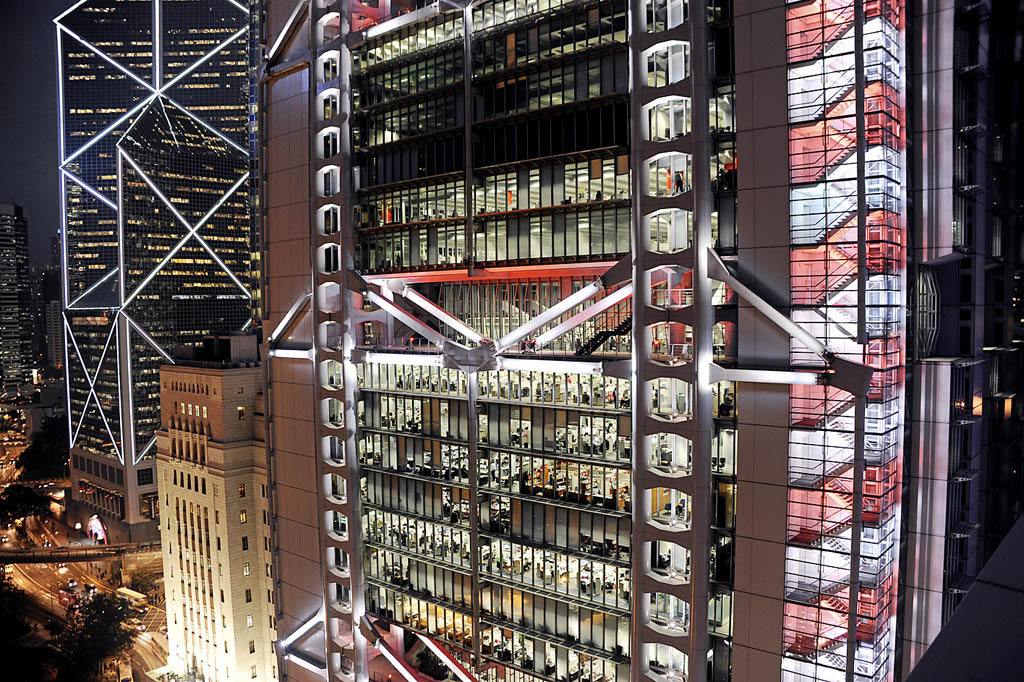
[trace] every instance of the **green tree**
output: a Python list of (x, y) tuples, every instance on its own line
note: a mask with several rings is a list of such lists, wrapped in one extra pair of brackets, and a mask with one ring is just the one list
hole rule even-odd
[(152, 571), (146, 570), (140, 570), (133, 573), (129, 583), (129, 588), (138, 592), (149, 595), (156, 589), (157, 585), (156, 577)]
[(0, 496), (0, 523), (7, 524), (24, 517), (45, 512), (49, 509), (49, 500), (45, 497), (40, 495), (29, 487), (17, 484), (11, 484)]
[(18, 464), (22, 471), (21, 477), (26, 479), (45, 478), (59, 478), (67, 475), (69, 451), (67, 423), (64, 417), (53, 417), (44, 421), (40, 430), (32, 435), (31, 444), (18, 456)]
[(7, 579), (0, 576), (0, 659), (3, 663), (0, 679), (33, 681), (52, 679), (54, 671), (49, 661), (51, 657), (50, 652), (44, 647), (33, 646), (26, 644), (22, 637), (30, 632), (31, 628), (24, 614), (28, 606), (28, 595)]
[(69, 613), (66, 625), (50, 642), (59, 671), (57, 680), (71, 682), (93, 682), (101, 679), (102, 664), (107, 658), (124, 656), (129, 653), (137, 633), (127, 622), (133, 615), (123, 601), (114, 595), (101, 593)]

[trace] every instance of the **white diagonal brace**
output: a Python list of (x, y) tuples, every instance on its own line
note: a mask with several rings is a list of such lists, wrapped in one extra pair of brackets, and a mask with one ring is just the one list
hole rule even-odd
[(570, 310), (594, 296), (603, 288), (600, 282), (593, 282), (539, 314), (527, 322), (507, 334), (498, 341), (496, 351), (500, 352), (510, 347)]
[(709, 276), (725, 282), (740, 296), (746, 300), (774, 323), (817, 355), (822, 356), (828, 352), (827, 346), (795, 322), (775, 308), (752, 289), (744, 284), (730, 272), (713, 248), (709, 248), (707, 254)]
[(277, 61), (280, 51), (294, 31), (298, 28), (300, 20), (305, 18), (306, 10), (308, 6), (306, 2), (299, 0), (285, 24), (279, 33), (275, 42), (268, 52), (265, 60), (267, 64), (272, 65)]
[(725, 265), (713, 248), (709, 247), (706, 253), (709, 277), (723, 281), (770, 320), (823, 359), (831, 371), (828, 384), (857, 395), (865, 395), (868, 390), (874, 370), (869, 366), (842, 358), (834, 354), (819, 340), (801, 326), (780, 312), (752, 289), (740, 281)]
[(376, 305), (420, 334), (438, 347), (443, 347), (445, 342), (452, 343), (447, 338), (418, 319), (382, 296), (371, 290), (367, 290), (364, 294)]
[(425, 645), (429, 649), (453, 672), (460, 682), (478, 682), (477, 678), (468, 671), (442, 647), (437, 644), (434, 640), (420, 633), (416, 633), (417, 636)]
[(76, 176), (62, 167), (60, 170), (62, 174), (84, 189), (113, 210), (118, 211), (117, 205), (107, 197)]
[(126, 113), (102, 131), (96, 134), (62, 161), (61, 166), (62, 168), (68, 164), (96, 143), (105, 137), (112, 131), (121, 126), (124, 122), (133, 117), (146, 107), (153, 99), (157, 95), (153, 94), (144, 98)]
[(145, 174), (134, 160), (123, 150), (119, 150), (121, 155), (143, 179), (150, 188), (172, 213), (187, 229), (187, 233), (183, 238), (123, 302), (122, 307), (126, 307), (130, 301), (134, 299), (149, 282), (173, 257), (184, 245), (190, 237), (194, 237), (239, 288), (251, 299), (252, 295), (248, 289), (216, 254), (210, 246), (198, 235), (197, 231), (203, 224), (224, 201), (240, 187), (249, 176), (248, 172), (244, 173), (209, 212), (193, 227), (178, 211), (151, 179)]
[(273, 349), (279, 337), (288, 330), (292, 323), (305, 308), (312, 298), (312, 293), (304, 293), (295, 300), (285, 315), (273, 331), (268, 338), (268, 342)]
[(415, 305), (445, 324), (451, 327), (475, 343), (482, 341), (484, 337), (473, 329), (418, 292), (405, 284), (398, 293)]
[(172, 364), (176, 364), (171, 356), (159, 346), (159, 344), (139, 325), (122, 309), (120, 312), (128, 322), (131, 327), (138, 333), (168, 362)]
[(70, 309), (74, 308), (77, 303), (101, 285), (107, 280), (118, 272), (120, 268), (116, 267), (101, 278), (91, 285), (66, 306)]
[(126, 67), (120, 64), (83, 38), (63, 25), (58, 23), (59, 30), (66, 32), (71, 37), (103, 59), (141, 86), (152, 92), (155, 90), (152, 84), (148, 83)]
[(633, 284), (628, 284), (606, 296), (601, 300), (565, 321), (545, 332), (536, 338), (537, 347), (543, 347), (583, 323), (631, 296), (633, 291)]

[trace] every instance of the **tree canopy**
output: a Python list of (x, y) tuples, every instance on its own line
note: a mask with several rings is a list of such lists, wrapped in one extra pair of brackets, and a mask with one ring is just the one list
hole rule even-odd
[(17, 484), (10, 484), (0, 496), (0, 523), (10, 523), (17, 519), (47, 511), (49, 507), (49, 499), (35, 492), (32, 488)]
[(111, 657), (122, 657), (129, 653), (137, 633), (127, 622), (133, 615), (124, 601), (111, 594), (99, 593), (69, 613), (66, 625), (54, 637), (50, 645), (55, 653), (59, 669), (58, 680), (90, 682), (101, 679), (101, 663)]
[(40, 430), (32, 435), (31, 444), (18, 456), (18, 464), (22, 471), (22, 477), (26, 479), (43, 478), (59, 478), (67, 475), (67, 467), (69, 451), (67, 423), (64, 417), (53, 417), (44, 421)]

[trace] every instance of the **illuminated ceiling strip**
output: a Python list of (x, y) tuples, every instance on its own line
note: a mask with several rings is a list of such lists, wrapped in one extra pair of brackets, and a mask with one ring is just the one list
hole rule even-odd
[(119, 267), (115, 267), (100, 279), (94, 283), (74, 300), (65, 307), (70, 308), (74, 308), (77, 303), (83, 298), (90, 294), (94, 290), (119, 271)]
[(246, 321), (246, 323), (242, 326), (241, 331), (246, 331), (253, 323), (253, 319), (251, 318)]
[(153, 85), (140, 78), (128, 68), (123, 66), (101, 51), (89, 42), (66, 27), (58, 23), (59, 29), (64, 31), (73, 38), (123, 73), (151, 92), (157, 92)]
[(144, 330), (123, 310), (119, 312), (139, 334), (142, 335), (145, 340), (171, 364), (176, 364), (172, 357), (160, 347), (158, 343)]
[(101, 201), (114, 211), (119, 210), (116, 204), (104, 195), (64, 168), (60, 168), (61, 173)]
[(69, 156), (64, 159), (61, 164), (61, 168), (63, 168), (72, 161), (112, 131), (119, 127), (126, 121), (137, 114), (149, 104), (157, 95), (153, 94), (146, 97), (135, 106), (109, 126), (95, 135), (82, 146), (77, 149)]
[(326, 611), (325, 606), (322, 604), (316, 614), (311, 617), (285, 638), (278, 642), (279, 647), (286, 648), (312, 629), (323, 622)]
[[(195, 238), (248, 298), (252, 299), (252, 294), (242, 283), (204, 240), (199, 236), (197, 232), (171, 203), (155, 184), (141, 169), (130, 156), (122, 149), (120, 153), (143, 179), (149, 187), (187, 229), (188, 233), (169, 253), (161, 262), (135, 289), (125, 300), (122, 305), (125, 306), (139, 294), (143, 288), (170, 260), (184, 245), (191, 236)], [(237, 189), (248, 176), (247, 171), (229, 192)]]
[(795, 385), (814, 385), (822, 383), (823, 373), (819, 371), (799, 371), (747, 368), (737, 368), (723, 367), (715, 363), (709, 363), (709, 380), (713, 383), (724, 381)]

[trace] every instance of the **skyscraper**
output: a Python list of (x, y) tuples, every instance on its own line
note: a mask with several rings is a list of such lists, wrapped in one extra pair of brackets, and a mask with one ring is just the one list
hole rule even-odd
[(5, 389), (10, 390), (31, 379), (30, 371), (34, 364), (32, 344), (35, 325), (32, 313), (33, 306), (28, 258), (28, 223), (21, 206), (11, 203), (0, 203), (0, 376)]
[[(1021, 412), (997, 379), (1013, 361), (1011, 329), (999, 325), (1000, 359), (965, 383), (925, 340), (940, 329), (926, 267), (956, 266), (933, 280), (974, 290), (961, 307), (972, 308), (982, 288), (960, 270), (982, 271), (981, 245), (999, 233), (971, 198), (983, 194), (978, 125), (997, 110), (965, 118), (976, 92), (951, 82), (976, 78), (985, 31), (952, 30), (986, 16), (986, 3), (916, 12), (900, 1), (698, 2), (650, 0), (329, 3), (264, 0), (265, 57), (259, 75), (268, 434), (281, 670), (290, 680), (416, 678), (442, 664), (461, 681), (890, 680), (901, 677), (936, 635), (958, 540), (972, 469), (948, 458), (946, 433), (977, 429), (974, 419), (1002, 404), (1008, 429)], [(1005, 321), (1011, 302), (1007, 279), (1020, 273), (1016, 249), (991, 277), (991, 316)], [(1001, 183), (1000, 216), (1020, 228), (1019, 184)], [(953, 248), (971, 217), (973, 247)], [(969, 342), (970, 365), (985, 363), (981, 344)]]
[(263, 414), (262, 372), (258, 362), (255, 336), (211, 337), (192, 356), (161, 367), (161, 406), (163, 425), (157, 436), (157, 471), (163, 501), (161, 538), (168, 619), (169, 665), (176, 674), (207, 680), (247, 679), (265, 682), (277, 680), (273, 643), (275, 637), (270, 567), (268, 499)]
[(150, 521), (158, 512), (154, 473), (155, 432), (159, 425), (159, 367), (178, 345), (196, 345), (205, 334), (236, 332), (252, 325), (252, 247), (248, 205), (248, 8), (233, 1), (88, 0), (76, 4), (56, 19), (61, 111), (60, 171), (63, 213), (64, 314), (72, 459), (72, 515), (82, 522), (97, 513), (112, 537), (152, 537), (157, 528)]

